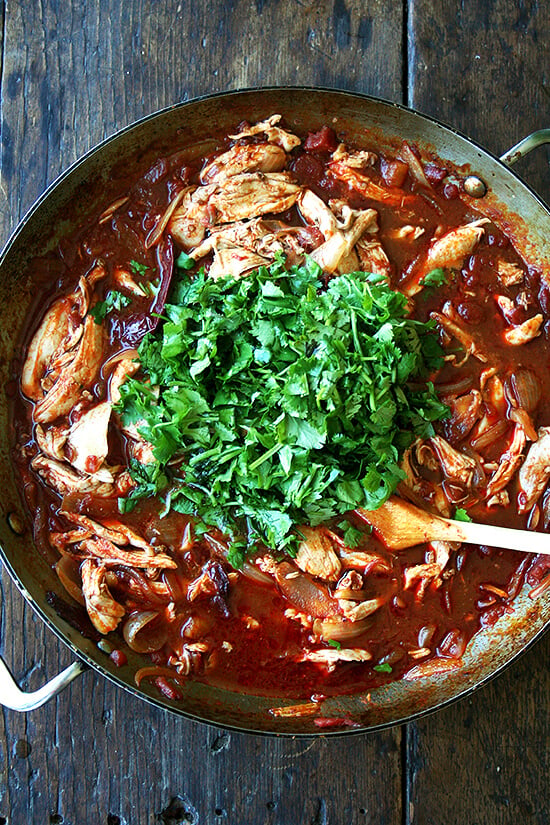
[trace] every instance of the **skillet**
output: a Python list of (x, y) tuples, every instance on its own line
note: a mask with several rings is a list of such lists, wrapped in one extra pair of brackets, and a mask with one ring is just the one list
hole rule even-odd
[[(120, 194), (130, 167), (138, 177), (159, 157), (173, 152), (176, 143), (192, 158), (208, 153), (208, 134), (231, 131), (241, 120), (258, 121), (275, 112), (282, 114), (290, 128), (302, 134), (329, 124), (359, 146), (366, 129), (381, 149), (396, 152), (403, 139), (415, 143), (424, 155), (434, 154), (472, 178), (472, 193), (484, 196), (477, 206), (511, 236), (520, 254), (543, 271), (550, 271), (550, 212), (539, 199), (508, 166), (540, 143), (550, 141), (550, 129), (529, 136), (499, 160), (470, 140), (430, 118), (386, 101), (334, 90), (302, 88), (268, 88), (213, 95), (174, 106), (147, 117), (105, 141), (68, 169), (40, 198), (15, 231), (0, 259), (0, 375), (8, 396), (14, 392), (13, 376), (22, 363), (23, 353), (20, 342), (41, 285), (31, 261), (54, 250), (59, 240)], [(275, 705), (292, 705), (292, 700), (241, 694), (194, 682), (185, 687), (182, 700), (166, 700), (145, 682), (137, 689), (133, 673), (149, 662), (127, 649), (128, 664), (118, 669), (92, 639), (86, 638), (55, 610), (60, 584), (54, 571), (33, 547), (31, 533), (11, 464), (12, 438), (9, 402), (0, 408), (0, 481), (4, 490), (0, 503), (0, 555), (13, 580), (33, 609), (73, 652), (77, 661), (40, 690), (26, 695), (18, 689), (6, 666), (0, 659), (0, 703), (17, 710), (30, 710), (48, 700), (89, 666), (138, 697), (171, 712), (221, 726), (249, 732), (306, 735), (371, 730), (408, 721), (467, 695), (494, 676), (537, 640), (550, 623), (550, 599), (529, 600), (526, 587), (516, 598), (514, 613), (502, 617), (494, 627), (479, 632), (468, 646), (461, 669), (412, 682), (398, 681), (371, 691), (368, 697), (361, 694), (326, 699), (322, 716), (335, 719), (334, 727), (320, 731), (309, 717), (273, 717), (268, 710)], [(337, 720), (351, 721), (355, 727), (341, 727)]]

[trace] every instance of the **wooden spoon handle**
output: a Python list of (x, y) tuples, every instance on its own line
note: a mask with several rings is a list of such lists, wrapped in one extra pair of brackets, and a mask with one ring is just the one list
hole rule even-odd
[[(507, 528), (478, 523), (460, 522), (444, 519), (436, 520), (446, 522), (447, 530), (440, 530), (446, 533), (446, 540), (454, 540), (525, 552), (550, 555), (550, 535), (531, 531)], [(431, 538), (445, 538), (442, 534)]]

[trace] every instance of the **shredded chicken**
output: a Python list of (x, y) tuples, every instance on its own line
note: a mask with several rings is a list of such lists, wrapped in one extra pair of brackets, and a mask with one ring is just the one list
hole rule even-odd
[(550, 477), (550, 427), (541, 427), (538, 431), (538, 440), (531, 445), (519, 472), (519, 482), (520, 492), (518, 496), (518, 512), (524, 513), (530, 510), (540, 497)]
[(116, 629), (120, 621), (125, 614), (125, 610), (123, 606), (114, 600), (105, 581), (106, 567), (95, 559), (85, 559), (81, 566), (82, 587), (87, 611), (91, 621), (98, 631), (104, 635)]

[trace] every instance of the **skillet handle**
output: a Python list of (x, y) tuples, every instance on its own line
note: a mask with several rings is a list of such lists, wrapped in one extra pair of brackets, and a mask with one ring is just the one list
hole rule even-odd
[(501, 156), (500, 160), (509, 166), (511, 166), (519, 160), (541, 145), (550, 143), (550, 129), (541, 129), (527, 136)]
[(31, 692), (25, 692), (20, 689), (4, 661), (0, 657), (0, 705), (19, 712), (26, 712), (36, 709), (47, 702), (65, 688), (78, 676), (87, 669), (87, 665), (79, 660), (73, 663), (38, 690)]

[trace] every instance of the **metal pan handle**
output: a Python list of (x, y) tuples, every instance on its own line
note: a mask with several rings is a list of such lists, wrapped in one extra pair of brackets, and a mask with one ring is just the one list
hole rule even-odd
[(511, 166), (524, 157), (539, 146), (550, 143), (550, 129), (541, 129), (527, 136), (501, 156), (500, 160), (509, 166)]
[(34, 710), (47, 702), (65, 688), (78, 676), (87, 669), (87, 665), (80, 661), (76, 661), (36, 691), (25, 692), (20, 689), (4, 661), (0, 657), (0, 705), (19, 712), (26, 712)]

